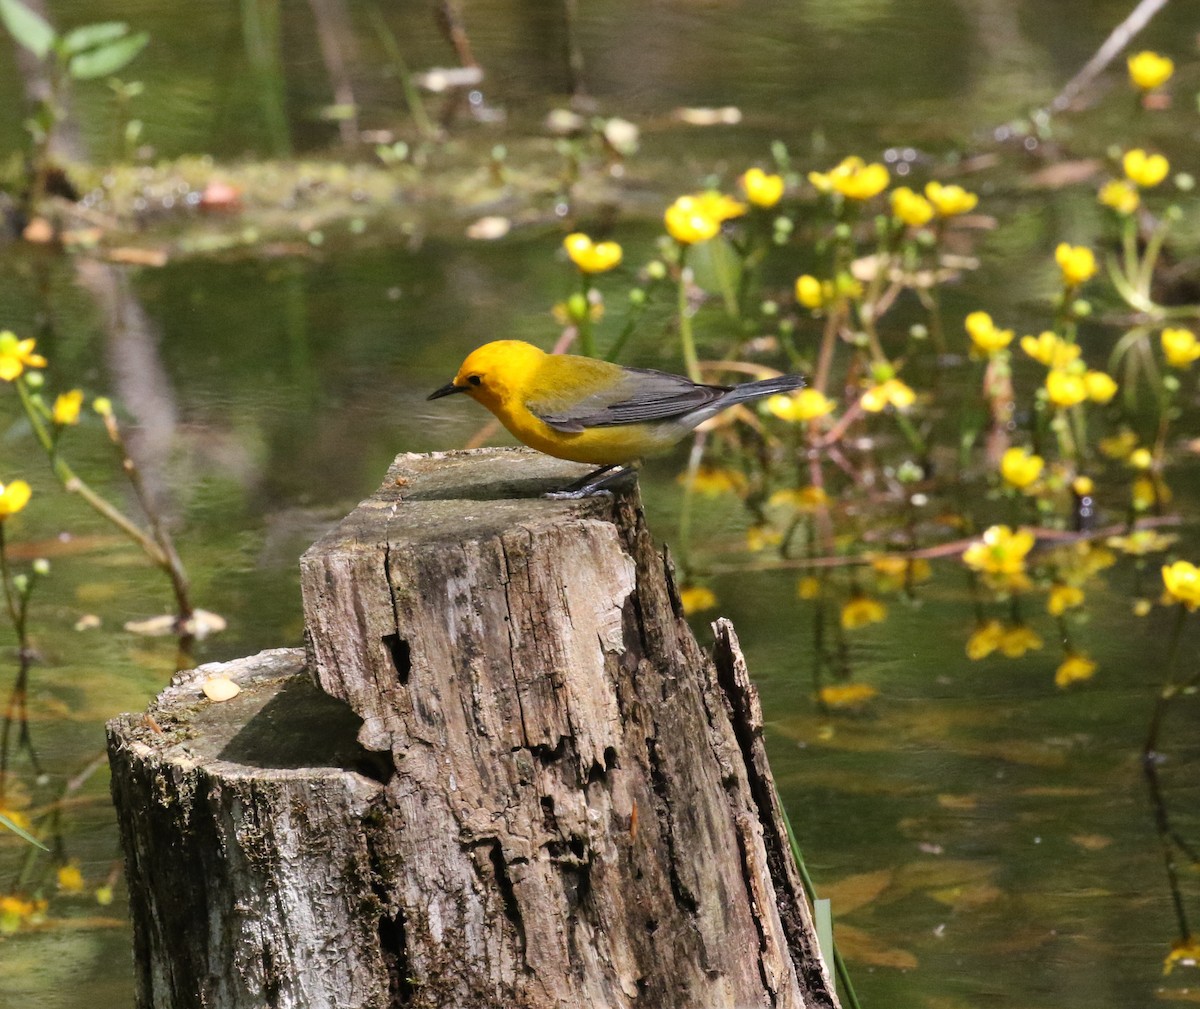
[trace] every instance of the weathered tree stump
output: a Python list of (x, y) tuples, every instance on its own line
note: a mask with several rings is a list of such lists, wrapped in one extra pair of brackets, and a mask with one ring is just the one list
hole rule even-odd
[(670, 571), (644, 526), (633, 481), (610, 496), (558, 502), (539, 495), (578, 476), (579, 468), (519, 450), (399, 457), (381, 490), (303, 556), (302, 577), (310, 672), (321, 691), (302, 678), (296, 653), (268, 653), (233, 666), (244, 693), (219, 705), (198, 698), (199, 672), (166, 692), (146, 717), (126, 716), (110, 726), (114, 787), (128, 856), (141, 1006), (361, 1006), (424, 1009), (723, 1009), (836, 1006), (791, 856), (762, 746), (761, 717), (731, 626), (719, 620), (715, 661), (701, 651), (683, 618)]

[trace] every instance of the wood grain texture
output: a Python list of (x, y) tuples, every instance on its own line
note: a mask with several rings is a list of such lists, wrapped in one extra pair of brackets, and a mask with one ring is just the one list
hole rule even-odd
[(541, 492), (571, 481), (583, 469), (517, 449), (399, 457), (380, 490), (305, 554), (301, 566), (308, 653), (270, 652), (226, 666), (244, 691), (217, 705), (198, 692), (205, 670), (182, 677), (144, 716), (124, 716), (109, 725), (113, 783), (127, 855), (142, 1009), (210, 1006), (423, 1009), (716, 1009), (836, 1007), (787, 843), (762, 744), (761, 713), (731, 626), (718, 621), (716, 663), (697, 644), (682, 615), (669, 564), (646, 530), (633, 480), (611, 494), (578, 501), (545, 500)]

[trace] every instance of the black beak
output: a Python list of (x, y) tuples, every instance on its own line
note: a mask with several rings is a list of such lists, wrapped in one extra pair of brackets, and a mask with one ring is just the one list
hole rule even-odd
[(430, 401), (445, 397), (453, 394), (466, 392), (469, 386), (458, 386), (451, 382), (430, 394), (426, 399)]

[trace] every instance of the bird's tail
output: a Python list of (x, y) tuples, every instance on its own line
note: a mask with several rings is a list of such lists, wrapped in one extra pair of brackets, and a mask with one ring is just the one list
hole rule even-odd
[(806, 384), (804, 377), (799, 375), (782, 375), (775, 377), (737, 385), (733, 387), (717, 401), (721, 409), (740, 403), (756, 400), (768, 396), (790, 392), (802, 387)]

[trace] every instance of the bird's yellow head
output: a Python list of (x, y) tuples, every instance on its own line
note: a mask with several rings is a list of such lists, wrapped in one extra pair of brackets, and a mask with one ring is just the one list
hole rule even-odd
[(465, 359), (453, 381), (429, 394), (431, 400), (457, 393), (464, 393), (491, 409), (517, 395), (545, 357), (545, 352), (528, 343), (512, 340), (503, 340), (488, 343), (476, 349)]

